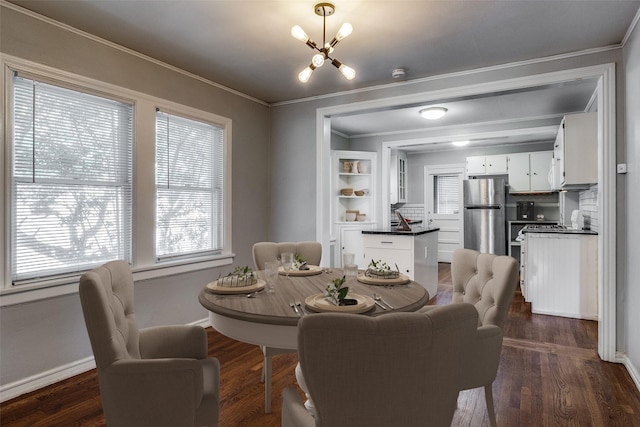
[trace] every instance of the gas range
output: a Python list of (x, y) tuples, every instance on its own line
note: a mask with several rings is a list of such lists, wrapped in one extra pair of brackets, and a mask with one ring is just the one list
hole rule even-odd
[(564, 231), (568, 228), (567, 227), (563, 225), (551, 224), (529, 224), (524, 227), (525, 230), (530, 232), (541, 231), (549, 232), (550, 231)]

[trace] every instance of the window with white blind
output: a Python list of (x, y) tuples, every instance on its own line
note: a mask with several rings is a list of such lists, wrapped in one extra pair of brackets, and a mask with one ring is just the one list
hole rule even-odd
[(14, 284), (60, 275), (78, 273), (114, 259), (131, 260), (132, 232), (132, 124), (133, 108), (131, 104), (14, 75), (13, 82), (11, 157), (12, 176), (10, 206), (10, 253), (11, 279)]
[(458, 214), (460, 207), (460, 192), (459, 175), (434, 175), (433, 179), (434, 185), (434, 201), (433, 206), (435, 214)]
[(224, 247), (224, 195), (223, 191), (224, 167), (224, 128), (215, 124), (191, 119), (167, 112), (157, 111), (156, 116), (156, 231), (155, 240), (156, 256), (159, 260), (203, 254), (220, 253)]

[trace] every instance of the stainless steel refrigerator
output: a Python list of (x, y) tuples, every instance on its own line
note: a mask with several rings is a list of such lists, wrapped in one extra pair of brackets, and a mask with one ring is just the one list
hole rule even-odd
[(505, 179), (472, 179), (463, 181), (464, 230), (464, 248), (474, 249), (484, 253), (490, 253), (501, 255), (506, 255), (505, 220)]

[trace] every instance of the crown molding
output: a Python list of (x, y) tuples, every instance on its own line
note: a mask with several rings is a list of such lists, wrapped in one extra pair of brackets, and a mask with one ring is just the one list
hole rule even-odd
[(52, 25), (93, 41), (128, 54), (196, 80), (206, 84), (265, 106), (269, 106), (269, 103), (202, 77), (143, 54), (76, 28), (36, 13), (4, 0), (0, 0), (0, 5), (30, 17)]

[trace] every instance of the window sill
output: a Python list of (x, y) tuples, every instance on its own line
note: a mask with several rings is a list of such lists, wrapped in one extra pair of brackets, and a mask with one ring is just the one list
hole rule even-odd
[[(71, 294), (78, 293), (80, 274), (62, 279), (53, 280), (40, 282), (36, 284), (27, 284), (0, 289), (0, 307), (4, 307), (36, 301)], [(206, 269), (219, 267), (232, 264), (235, 254), (227, 254), (193, 260), (186, 260), (133, 268), (133, 278), (135, 282), (180, 274)]]

